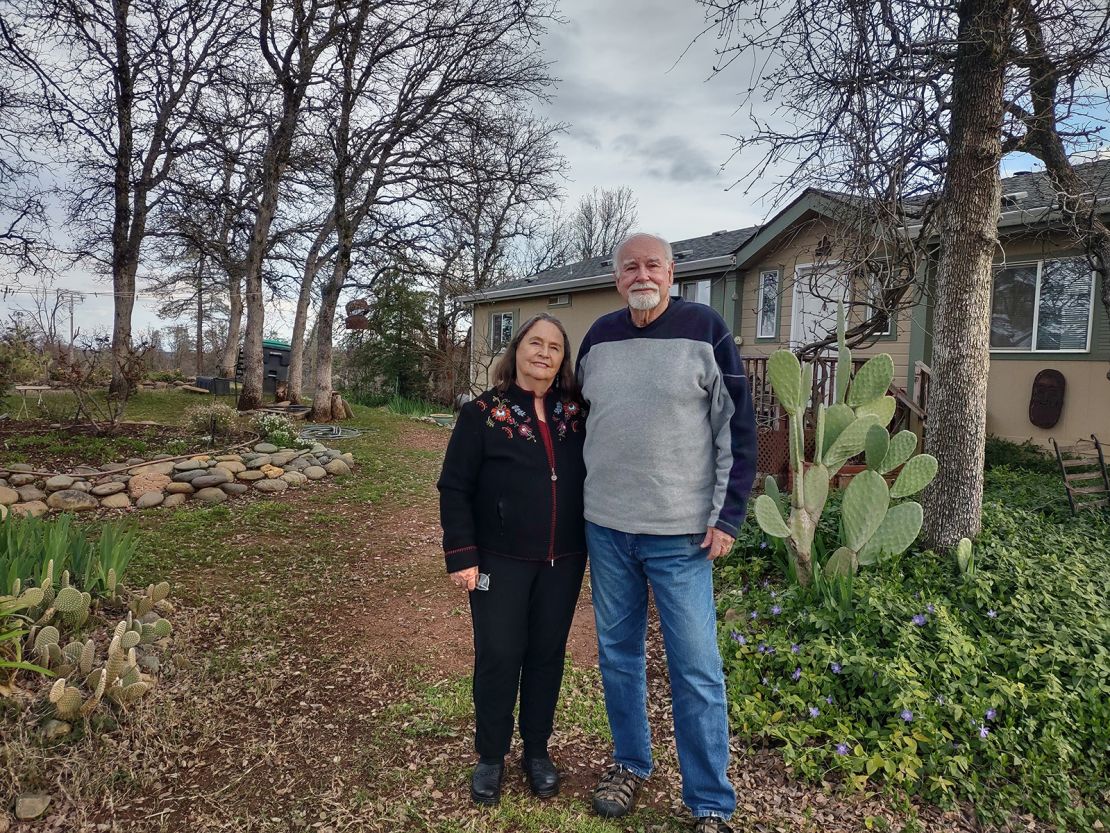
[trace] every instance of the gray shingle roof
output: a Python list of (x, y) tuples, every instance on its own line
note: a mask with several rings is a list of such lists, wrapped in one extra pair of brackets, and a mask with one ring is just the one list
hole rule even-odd
[[(716, 232), (704, 236), (671, 242), (677, 265), (730, 254), (758, 231), (758, 225), (742, 229)], [(576, 279), (612, 273), (612, 263), (606, 263), (612, 256), (606, 255), (556, 267), (526, 278), (509, 281), (498, 285), (497, 290), (534, 287)]]

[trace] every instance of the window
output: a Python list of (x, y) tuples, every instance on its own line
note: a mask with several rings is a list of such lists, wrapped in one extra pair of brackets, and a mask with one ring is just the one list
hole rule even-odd
[(779, 311), (779, 270), (766, 270), (760, 272), (757, 307), (758, 313), (756, 338), (777, 338)]
[(571, 302), (569, 293), (565, 293), (563, 294), (553, 295), (548, 297), (548, 307), (556, 307), (569, 306)]
[(876, 330), (876, 335), (883, 336), (891, 336), (893, 333), (891, 317), (885, 306), (884, 294), (886, 289), (884, 280), (889, 273), (885, 273), (872, 277), (869, 282), (869, 290), (868, 307), (864, 309), (864, 317), (879, 316), (881, 322), (880, 329)]
[(703, 304), (710, 305), (711, 301), (711, 279), (686, 282), (681, 285), (681, 296), (684, 300)]
[(1089, 349), (1094, 284), (1092, 271), (1085, 258), (1066, 258), (996, 268), (994, 272), (990, 342), (991, 349), (1017, 351), (1085, 351)]
[(513, 328), (514, 324), (512, 311), (491, 314), (490, 339), (491, 347), (494, 353), (498, 353), (505, 349), (513, 337)]

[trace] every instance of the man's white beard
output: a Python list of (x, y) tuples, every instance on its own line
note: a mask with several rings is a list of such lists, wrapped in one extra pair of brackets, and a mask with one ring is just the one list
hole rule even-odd
[[(661, 296), (657, 288), (652, 284), (647, 285), (641, 284), (631, 286), (628, 303), (631, 308), (637, 310), (644, 311), (653, 309), (661, 303)], [(642, 288), (649, 288), (653, 291), (647, 293), (635, 291)]]

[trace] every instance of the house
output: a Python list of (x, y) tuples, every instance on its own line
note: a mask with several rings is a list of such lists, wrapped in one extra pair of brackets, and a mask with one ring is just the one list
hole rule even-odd
[[(1073, 238), (1060, 228), (1053, 192), (1044, 173), (1022, 173), (1005, 178), (993, 291), (987, 432), (1011, 440), (1074, 441), (1094, 433), (1110, 436), (1110, 321), (1100, 301), (1102, 286)], [(673, 294), (713, 306), (733, 329), (757, 398), (770, 396), (760, 372), (761, 360), (783, 347), (796, 348), (824, 337), (834, 325), (837, 296), (856, 300), (872, 290), (857, 279), (844, 279), (846, 217), (851, 217), (851, 197), (808, 188), (762, 225), (672, 242), (676, 266)], [(611, 259), (605, 257), (562, 266), (464, 298), (473, 308), (472, 375), (478, 388), (484, 386), (490, 364), (523, 321), (539, 312), (550, 312), (562, 320), (575, 347), (596, 317), (624, 305), (615, 289)], [(894, 358), (898, 391), (903, 404), (919, 418), (926, 399), (932, 348), (932, 306), (924, 301), (892, 314), (885, 332), (872, 345), (852, 351), (859, 359), (884, 351)], [(1048, 429), (1032, 424), (1030, 410), (1034, 379), (1044, 368), (1058, 370), (1067, 384), (1058, 421)], [(1110, 220), (1110, 160), (1078, 165), (1077, 169)], [(926, 276), (935, 265), (935, 258), (923, 265)]]

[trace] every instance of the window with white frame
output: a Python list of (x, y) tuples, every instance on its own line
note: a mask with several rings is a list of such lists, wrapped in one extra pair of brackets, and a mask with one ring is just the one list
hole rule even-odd
[(757, 325), (757, 338), (773, 338), (777, 337), (779, 314), (779, 270), (765, 270), (760, 272), (759, 281), (757, 307), (758, 312)]
[(887, 309), (884, 296), (886, 287), (885, 282), (888, 277), (887, 272), (870, 278), (869, 283), (868, 302), (869, 306), (865, 310), (864, 315), (869, 318), (873, 316), (879, 316), (881, 324), (874, 334), (881, 336), (889, 336), (893, 334), (892, 319)]
[(1094, 286), (1094, 274), (1084, 257), (1047, 260), (999, 267), (994, 270), (990, 342), (991, 350), (1044, 352), (1063, 351), (1086, 352), (1089, 348)]
[(711, 279), (692, 281), (682, 283), (681, 288), (681, 296), (684, 300), (703, 304), (710, 305), (711, 301)]
[(490, 338), (491, 348), (494, 353), (498, 353), (505, 349), (513, 337), (513, 312), (491, 313)]

